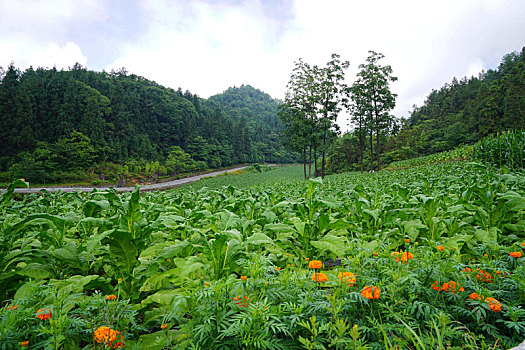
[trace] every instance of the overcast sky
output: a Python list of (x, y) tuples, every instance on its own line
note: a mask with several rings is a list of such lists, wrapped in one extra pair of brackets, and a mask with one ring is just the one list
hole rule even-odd
[(366, 59), (369, 50), (384, 53), (383, 64), (390, 64), (399, 80), (391, 87), (398, 95), (394, 115), (408, 117), (413, 104), (421, 105), (430, 91), (457, 77), (476, 75), (483, 69), (496, 69), (503, 55), (520, 50), (525, 44), (525, 0), (314, 0), (40, 0), (0, 0), (0, 66), (6, 68), (12, 60), (18, 68), (24, 69), (30, 66), (68, 68), (76, 62), (98, 71), (122, 68), (169, 87), (187, 89), (205, 98), (223, 91), (229, 87), (249, 84), (282, 100), (295, 60), (302, 58), (310, 64), (324, 65), (334, 52), (351, 63), (346, 82), (352, 83), (359, 65)]

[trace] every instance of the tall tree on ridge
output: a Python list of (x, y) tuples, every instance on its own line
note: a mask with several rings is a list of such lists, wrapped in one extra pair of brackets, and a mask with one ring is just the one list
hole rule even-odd
[[(301, 144), (293, 150), (304, 149), (304, 144), (308, 150), (308, 159), (309, 169), (307, 178), (312, 176), (312, 159), (314, 163), (314, 174), (318, 174), (317, 159), (317, 153), (319, 149), (322, 155), (321, 176), (324, 177), (326, 161), (325, 157), (331, 133), (338, 131), (336, 119), (340, 109), (344, 88), (344, 71), (349, 65), (348, 61), (341, 62), (338, 54), (332, 54), (332, 60), (324, 67), (312, 66), (300, 59), (295, 63), (295, 67), (287, 87), (285, 105), (296, 112), (289, 112), (286, 108), (281, 110), (281, 116), (283, 123), (287, 125), (288, 129), (284, 134), (288, 139), (288, 144), (295, 143)], [(295, 134), (292, 138), (291, 132)]]
[(392, 119), (389, 111), (395, 107), (395, 99), (397, 95), (392, 93), (389, 86), (390, 82), (396, 81), (397, 77), (392, 76), (392, 69), (390, 65), (382, 66), (377, 62), (385, 56), (370, 50), (365, 64), (362, 64), (358, 67), (361, 69), (353, 86), (352, 91), (352, 96), (360, 112), (366, 116), (370, 138), (370, 147), (371, 169), (374, 170), (373, 161), (373, 144), (372, 140), (374, 130), (376, 134), (376, 149), (377, 169), (380, 170), (380, 137), (381, 131), (389, 125)]
[(336, 54), (331, 55), (332, 60), (328, 62), (326, 67), (318, 69), (319, 75), (318, 81), (319, 87), (318, 86), (320, 108), (319, 111), (321, 115), (320, 120), (320, 127), (322, 135), (322, 162), (321, 175), (324, 179), (325, 171), (325, 154), (327, 150), (327, 140), (330, 132), (338, 132), (339, 128), (336, 123), (337, 117), (342, 108), (340, 107), (346, 87), (343, 82), (344, 80), (344, 70), (348, 68), (350, 63), (348, 61), (340, 62), (340, 56)]

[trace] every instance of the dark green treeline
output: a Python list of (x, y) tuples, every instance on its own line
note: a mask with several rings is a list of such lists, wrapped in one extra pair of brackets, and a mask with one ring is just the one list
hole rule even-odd
[[(421, 107), (415, 106), (409, 117), (393, 123), (381, 138), (381, 161), (385, 163), (417, 157), (450, 150), (462, 145), (475, 143), (488, 135), (509, 130), (525, 130), (525, 47), (519, 52), (515, 52), (505, 55), (497, 68), (480, 73), (478, 77), (465, 77), (460, 80), (453, 78), (451, 82), (430, 93)], [(356, 132), (350, 132), (337, 140), (333, 145), (329, 162), (329, 169), (333, 172), (358, 169), (358, 138)]]
[(30, 68), (22, 72), (12, 65), (5, 71), (0, 70), (0, 171), (15, 176), (24, 176), (33, 181), (60, 181), (63, 173), (111, 172), (113, 168), (107, 164), (148, 164), (148, 172), (166, 175), (249, 162), (288, 162), (293, 160), (293, 155), (282, 147), (277, 137), (282, 129), (277, 113), (278, 101), (250, 86), (232, 88), (207, 100), (189, 92), (167, 88), (137, 75), (129, 74), (123, 69), (111, 73), (90, 71), (78, 64), (69, 70)]

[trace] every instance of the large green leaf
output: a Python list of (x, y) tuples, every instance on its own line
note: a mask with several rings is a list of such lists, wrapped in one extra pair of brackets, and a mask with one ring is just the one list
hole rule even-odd
[(320, 239), (321, 240), (311, 241), (311, 245), (319, 250), (320, 254), (326, 251), (331, 252), (334, 257), (340, 257), (345, 255), (345, 251), (344, 247), (347, 241), (345, 237), (337, 236), (333, 235), (329, 233)]
[(273, 245), (274, 244), (272, 239), (265, 235), (265, 234), (261, 232), (257, 232), (252, 235), (253, 236), (248, 237), (247, 242), (254, 245), (267, 244)]
[(140, 263), (137, 259), (138, 253), (136, 246), (132, 243), (132, 239), (130, 233), (122, 230), (114, 229), (103, 239), (103, 243), (108, 245), (110, 256), (118, 268), (125, 274), (131, 274), (133, 267)]

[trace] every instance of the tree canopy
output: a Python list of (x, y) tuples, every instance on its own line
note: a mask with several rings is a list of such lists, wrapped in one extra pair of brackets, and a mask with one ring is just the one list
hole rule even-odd
[[(167, 88), (145, 78), (129, 73), (124, 69), (108, 73), (90, 71), (78, 64), (68, 70), (29, 68), (22, 72), (12, 64), (0, 76), (0, 171), (7, 171), (16, 164), (18, 168), (30, 161), (45, 169), (46, 164), (62, 170), (84, 171), (94, 164), (112, 163), (125, 163), (129, 161), (147, 161), (164, 163), (169, 159), (187, 159), (180, 155), (180, 150), (189, 155), (194, 162), (201, 162), (199, 167), (212, 168), (248, 162), (293, 162), (294, 155), (282, 147), (278, 135), (283, 129), (276, 112), (280, 101), (250, 86), (229, 89), (207, 100), (189, 92)], [(88, 159), (73, 166), (59, 152), (65, 144), (80, 143), (80, 139), (91, 145)]]

